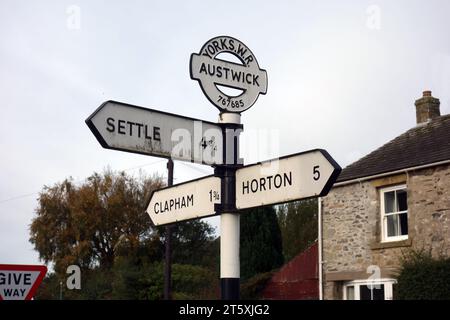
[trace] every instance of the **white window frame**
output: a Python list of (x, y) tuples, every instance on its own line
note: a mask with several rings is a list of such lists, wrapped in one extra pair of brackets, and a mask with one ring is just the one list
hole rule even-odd
[(347, 288), (353, 286), (354, 288), (354, 300), (360, 300), (360, 286), (366, 286), (373, 285), (371, 286), (380, 285), (384, 285), (384, 296), (385, 300), (393, 300), (393, 285), (397, 283), (397, 279), (386, 278), (375, 280), (357, 280), (345, 282), (343, 286), (343, 300), (348, 300), (347, 293)]
[[(393, 212), (386, 215), (385, 212), (385, 193), (394, 191), (399, 190), (407, 189), (406, 183), (401, 185), (397, 185), (380, 189), (380, 204), (381, 222), (380, 224), (382, 229), (381, 231), (382, 237), (381, 242), (391, 242), (407, 240), (408, 238), (408, 234), (397, 236), (387, 236), (387, 221), (386, 217), (392, 215), (397, 215), (401, 214), (406, 213), (408, 222), (408, 210), (404, 211)], [(409, 224), (408, 226), (408, 233), (409, 233)]]

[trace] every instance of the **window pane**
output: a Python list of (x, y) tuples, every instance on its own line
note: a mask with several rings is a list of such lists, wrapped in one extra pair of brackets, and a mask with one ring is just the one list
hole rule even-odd
[(368, 285), (361, 285), (360, 288), (360, 300), (371, 300), (371, 292), (367, 286)]
[(395, 214), (386, 217), (387, 221), (387, 236), (389, 237), (396, 236), (400, 235), (399, 228), (399, 215)]
[(346, 292), (346, 296), (347, 300), (353, 300), (355, 299), (354, 294), (354, 286), (349, 286), (345, 289), (347, 290)]
[(375, 287), (378, 287), (376, 288), (374, 287), (372, 291), (372, 300), (385, 300), (384, 284), (383, 286), (382, 284)]
[(397, 193), (397, 211), (406, 211), (407, 209), (407, 194), (406, 189), (402, 189), (404, 190), (398, 190)]
[(385, 298), (384, 290), (384, 286), (383, 284), (379, 284), (377, 285), (361, 285), (360, 288), (360, 300), (384, 300)]
[(384, 193), (385, 214), (386, 213), (390, 213), (394, 212), (395, 195), (395, 191), (390, 191), (392, 192), (388, 192)]
[(407, 213), (402, 213), (404, 214), (399, 214), (400, 223), (400, 227), (401, 235), (408, 235), (408, 228), (407, 217)]

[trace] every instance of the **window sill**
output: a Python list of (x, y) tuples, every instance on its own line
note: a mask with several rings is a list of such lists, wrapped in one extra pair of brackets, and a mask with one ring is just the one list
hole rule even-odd
[(373, 250), (385, 249), (390, 248), (405, 247), (409, 247), (412, 245), (412, 241), (409, 237), (409, 239), (397, 241), (385, 242), (376, 242), (371, 244), (370, 248)]

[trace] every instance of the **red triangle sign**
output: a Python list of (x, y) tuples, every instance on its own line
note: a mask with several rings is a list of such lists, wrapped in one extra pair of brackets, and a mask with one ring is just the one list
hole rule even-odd
[(47, 271), (47, 267), (39, 265), (12, 265), (0, 264), (0, 300), (31, 300), (44, 277)]

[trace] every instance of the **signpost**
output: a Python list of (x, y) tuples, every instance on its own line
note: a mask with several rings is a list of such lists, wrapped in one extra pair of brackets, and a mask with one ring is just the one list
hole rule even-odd
[(327, 194), (340, 172), (340, 167), (325, 150), (317, 149), (259, 163), (246, 166), (241, 168), (236, 171), (236, 209), (243, 209), (274, 204), (289, 202), (306, 198), (323, 196)]
[[(221, 36), (209, 40), (201, 49), (199, 54), (191, 54), (190, 69), (191, 78), (198, 81), (204, 93), (211, 103), (213, 104), (223, 112), (241, 112), (246, 110), (254, 104), (260, 94), (266, 94), (267, 90), (267, 75), (266, 71), (260, 68), (255, 57), (249, 48), (240, 41), (234, 38), (226, 36)], [(216, 86), (219, 85), (241, 90), (241, 94), (234, 96), (226, 94)], [(234, 55), (242, 64), (229, 61), (225, 61), (217, 57), (224, 53)]]
[(220, 204), (221, 192), (221, 180), (219, 177), (210, 176), (179, 184), (154, 191), (151, 196), (147, 208), (147, 212), (155, 225), (159, 226), (192, 219), (207, 217), (215, 214), (215, 204)]
[(0, 300), (31, 300), (44, 277), (47, 271), (46, 266), (34, 265), (12, 265), (0, 264)]
[(114, 101), (106, 101), (85, 121), (101, 145), (105, 148), (179, 160), (208, 164), (220, 164), (222, 160), (222, 128), (214, 123), (123, 103)]
[[(214, 175), (159, 189), (152, 193), (147, 205), (147, 211), (154, 224), (158, 226), (219, 214), (221, 218), (220, 270), (222, 300), (239, 299), (239, 281), (240, 275), (239, 252), (240, 232), (239, 210), (327, 195), (342, 169), (325, 150), (317, 149), (287, 156), (243, 167), (239, 154), (239, 134), (242, 129), (240, 113), (251, 107), (260, 95), (267, 93), (267, 72), (261, 68), (251, 50), (237, 39), (221, 35), (206, 42), (198, 54), (193, 52), (190, 61), (190, 74), (192, 79), (198, 81), (203, 92), (210, 102), (220, 110), (219, 123), (213, 123), (113, 101), (106, 101), (85, 121), (102, 146), (106, 148), (211, 165), (215, 168)], [(223, 87), (236, 89), (240, 92), (235, 95), (225, 93)], [(240, 63), (225, 60), (227, 55), (235, 57)], [(169, 297), (167, 285), (164, 294)]]

